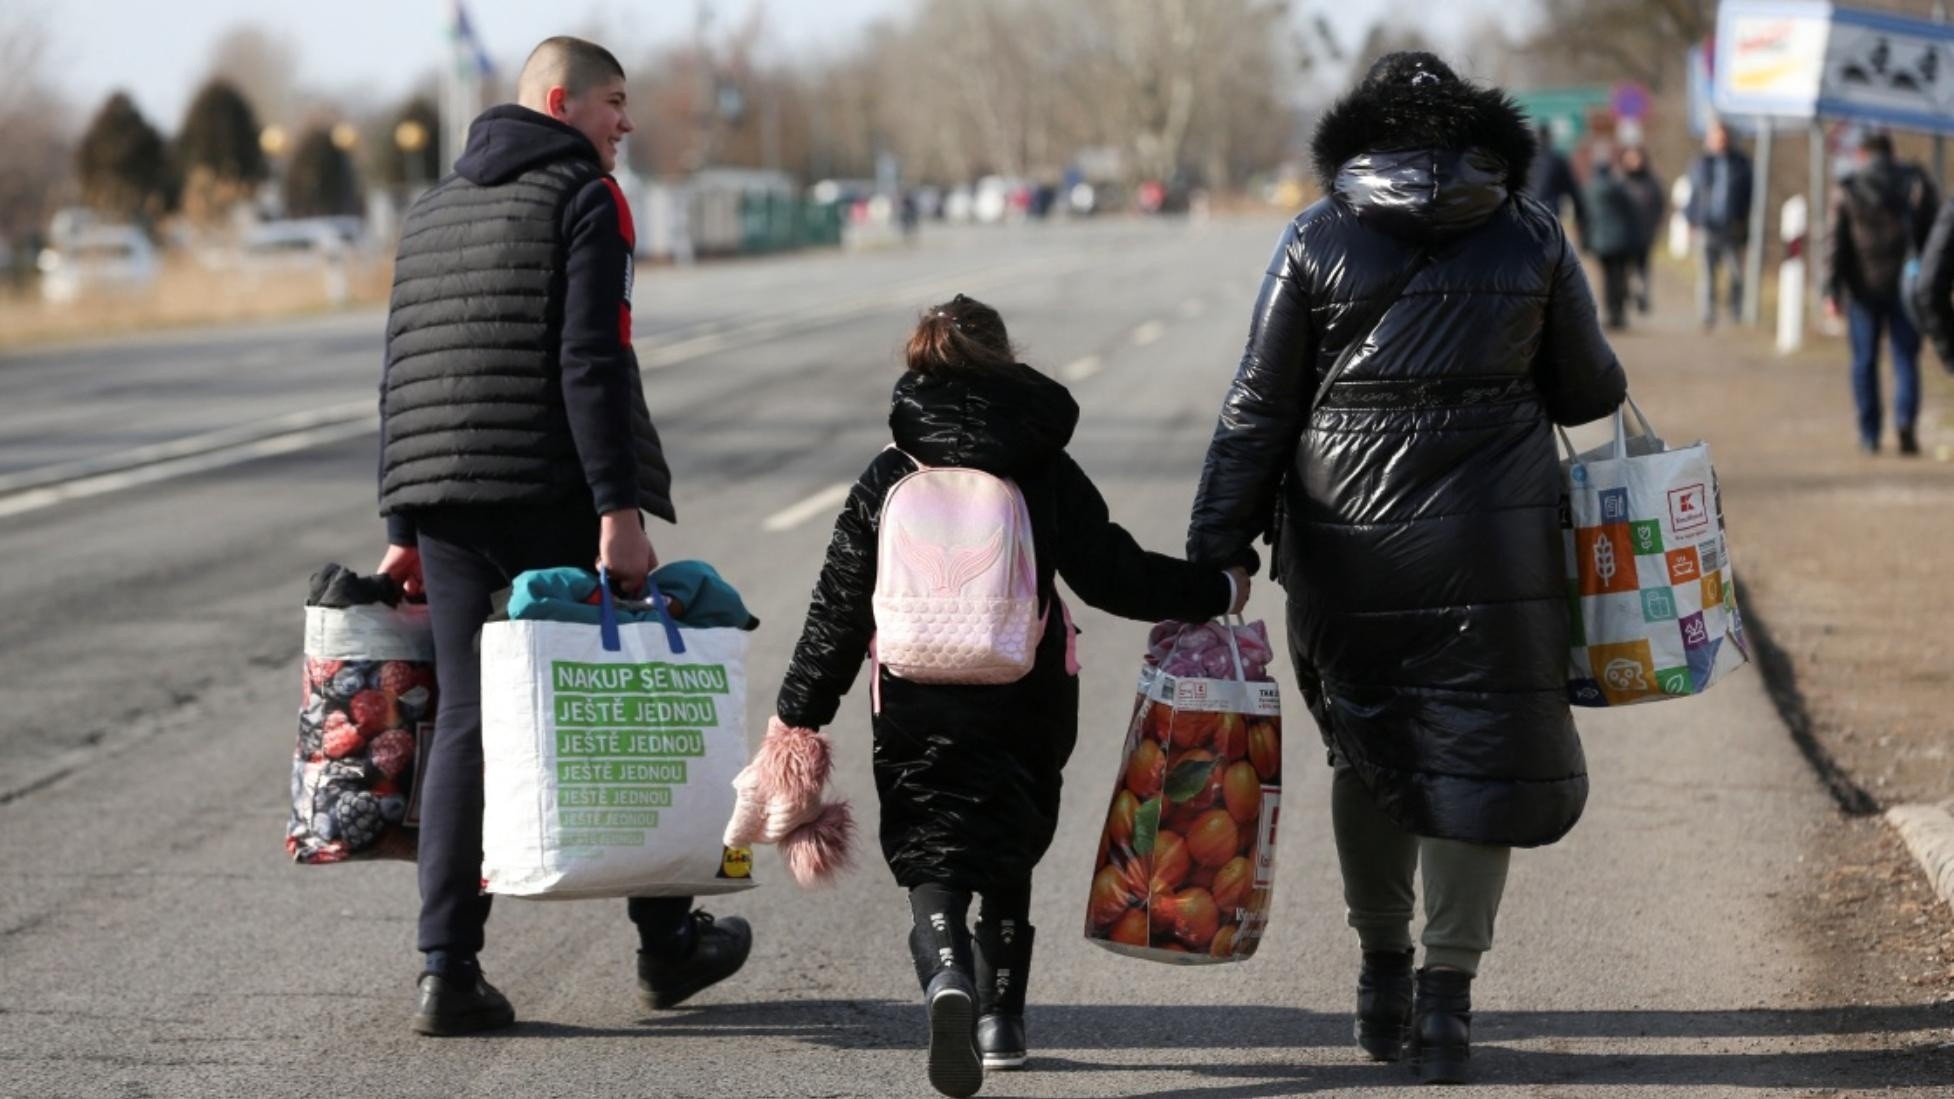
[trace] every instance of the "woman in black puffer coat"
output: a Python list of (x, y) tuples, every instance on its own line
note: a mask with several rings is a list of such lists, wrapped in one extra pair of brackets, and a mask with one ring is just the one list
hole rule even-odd
[[(1209, 453), (1191, 520), (1189, 558), (1215, 565), (1257, 564), (1253, 539), (1271, 532), (1276, 570), (1288, 593), (1289, 638), (1302, 689), (1336, 766), (1332, 809), (1351, 918), (1364, 950), (1358, 1038), (1372, 1055), (1393, 1060), (1407, 1036), (1430, 1080), (1463, 1076), (1470, 978), (1491, 937), (1510, 847), (1552, 843), (1579, 819), (1589, 785), (1565, 690), (1569, 623), (1554, 424), (1577, 424), (1609, 414), (1625, 396), (1625, 378), (1597, 323), (1593, 300), (1576, 255), (1554, 214), (1520, 192), (1535, 145), (1524, 118), (1504, 94), (1464, 83), (1430, 53), (1389, 54), (1319, 124), (1312, 151), (1328, 197), (1298, 215), (1277, 246)], [(1417, 1026), (1410, 1024), (1412, 880), (1424, 862), (1427, 967), (1417, 973)], [(1361, 348), (1318, 401), (1326, 374), (1353, 340)]]
[[(879, 521), (889, 489), (919, 466), (976, 468), (1014, 482), (1023, 494), (1031, 522), (1039, 599), (1047, 623), (1030, 672), (1017, 682), (993, 686), (923, 684), (878, 670), (873, 752), (882, 851), (898, 883), (912, 892), (914, 960), (931, 1007), (931, 1081), (951, 1095), (975, 1090), (966, 1033), (959, 1040), (950, 1003), (974, 990), (978, 1042), (987, 1067), (1015, 1067), (1025, 1059), (1022, 1017), (1033, 930), (1028, 921), (1032, 872), (1054, 837), (1060, 804), (1061, 772), (1077, 741), (1078, 685), (1071, 622), (1055, 586), (1058, 576), (1092, 606), (1127, 618), (1203, 620), (1240, 607), (1249, 578), (1145, 551), (1114, 521), (1095, 485), (1065, 451), (1080, 413), (1065, 387), (1015, 360), (1003, 321), (992, 308), (961, 295), (928, 313), (908, 346), (909, 369), (895, 385), (890, 421), (895, 445), (872, 460), (843, 505), (776, 708), (777, 735), (801, 735), (831, 722), (871, 648)], [(983, 894), (973, 956), (965, 921), (973, 893)]]

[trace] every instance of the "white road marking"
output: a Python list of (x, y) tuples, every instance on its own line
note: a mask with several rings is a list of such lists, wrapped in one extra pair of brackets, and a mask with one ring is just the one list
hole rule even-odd
[(1164, 335), (1165, 325), (1161, 322), (1156, 320), (1144, 323), (1135, 329), (1132, 334), (1132, 343), (1137, 347), (1145, 347), (1157, 341)]
[(669, 368), (733, 348), (760, 343), (806, 327), (900, 306), (922, 307), (947, 294), (991, 287), (1021, 284), (1024, 275), (1033, 271), (1046, 276), (1063, 274), (1084, 266), (1084, 260), (1062, 263), (1043, 257), (998, 265), (924, 283), (908, 284), (897, 290), (884, 289), (787, 311), (755, 322), (720, 332), (709, 332), (654, 347), (640, 355), (641, 369), (651, 370)]
[(1069, 381), (1080, 381), (1099, 373), (1103, 368), (1102, 359), (1097, 355), (1088, 355), (1061, 367), (1060, 374), (1063, 379)]
[(377, 395), (362, 399), (274, 417), (99, 456), (54, 464), (0, 476), (0, 497), (13, 492), (200, 454), (321, 426), (377, 419)]
[[(367, 399), (221, 429), (103, 456), (46, 466), (0, 477), (0, 518), (60, 503), (340, 441), (377, 430), (376, 399)], [(901, 306), (920, 307), (949, 293), (1022, 283), (1027, 275), (1060, 276), (1086, 266), (1083, 256), (1066, 263), (1040, 257), (990, 266), (925, 282), (877, 290), (790, 310), (742, 326), (727, 325), (650, 349), (640, 357), (641, 369), (663, 369), (724, 351), (765, 342), (802, 328)], [(775, 527), (776, 515), (765, 529), (784, 530), (805, 521), (804, 515)], [(238, 365), (241, 369), (258, 360), (259, 353), (247, 353)], [(846, 491), (814, 509), (840, 502)]]
[(361, 419), (285, 433), (182, 458), (153, 462), (139, 467), (67, 481), (0, 497), (0, 517), (12, 516), (67, 502), (309, 449), (373, 434), (379, 427), (378, 411), (370, 411)]
[(765, 532), (776, 533), (792, 529), (836, 507), (846, 500), (853, 486), (853, 482), (843, 482), (824, 488), (799, 502), (775, 513), (764, 520), (761, 526)]

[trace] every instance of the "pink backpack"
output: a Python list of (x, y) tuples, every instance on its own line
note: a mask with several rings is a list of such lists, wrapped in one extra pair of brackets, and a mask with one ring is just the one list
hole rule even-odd
[(894, 483), (884, 499), (878, 536), (877, 577), (872, 603), (877, 632), (874, 646), (876, 661), (895, 675), (915, 682), (941, 684), (1001, 684), (1017, 681), (1030, 672), (1044, 625), (1038, 609), (1037, 573), (1029, 512), (1020, 490), (1008, 480), (971, 468), (927, 466), (917, 461), (918, 469)]

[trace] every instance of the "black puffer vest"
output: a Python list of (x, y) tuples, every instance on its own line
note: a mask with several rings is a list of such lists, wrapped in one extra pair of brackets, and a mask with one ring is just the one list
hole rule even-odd
[[(381, 494), (382, 514), (449, 505), (535, 506), (590, 496), (565, 407), (558, 356), (564, 315), (567, 207), (583, 188), (604, 173), (586, 142), (580, 150), (546, 160), (489, 186), (452, 174), (419, 200), (405, 217), (397, 257), (387, 337), (389, 362), (383, 389), (385, 420)], [(670, 519), (670, 476), (632, 361), (632, 422), (640, 508)]]

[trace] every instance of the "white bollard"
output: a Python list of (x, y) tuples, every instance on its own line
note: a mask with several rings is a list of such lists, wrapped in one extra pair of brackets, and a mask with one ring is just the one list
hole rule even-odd
[(1667, 247), (1671, 258), (1679, 260), (1688, 259), (1691, 249), (1691, 230), (1685, 211), (1691, 199), (1692, 186), (1688, 175), (1677, 177), (1672, 185), (1670, 193), (1671, 213), (1669, 217)]
[(1794, 194), (1782, 204), (1780, 220), (1780, 236), (1786, 245), (1786, 258), (1780, 266), (1778, 289), (1777, 349), (1781, 354), (1795, 352), (1802, 347), (1804, 340), (1806, 293), (1806, 264), (1804, 253), (1807, 240), (1808, 206), (1806, 197)]

